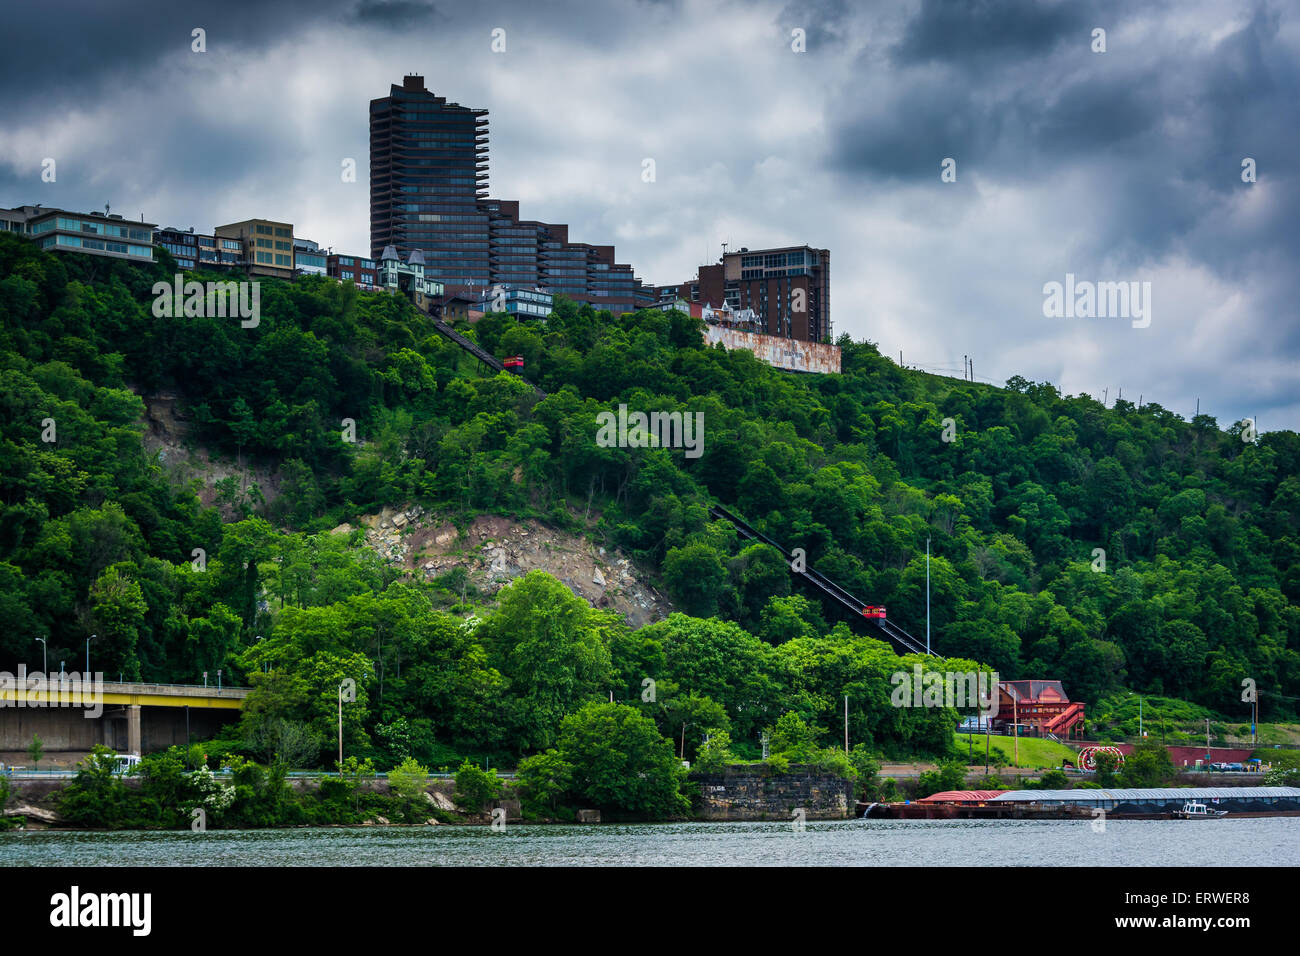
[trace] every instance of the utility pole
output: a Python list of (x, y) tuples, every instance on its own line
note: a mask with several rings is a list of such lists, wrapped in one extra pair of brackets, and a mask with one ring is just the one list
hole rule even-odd
[(930, 536), (927, 536), (926, 569), (926, 654), (930, 655)]
[(343, 686), (341, 683), (338, 688), (338, 754), (339, 772), (342, 773), (343, 755), (343, 749), (342, 694)]
[(844, 714), (844, 744), (846, 756), (849, 752), (849, 734), (848, 717), (849, 697), (846, 693), (844, 696), (845, 707)]
[(1257, 744), (1257, 728), (1258, 706), (1258, 691), (1253, 694), (1252, 709), (1252, 745)]

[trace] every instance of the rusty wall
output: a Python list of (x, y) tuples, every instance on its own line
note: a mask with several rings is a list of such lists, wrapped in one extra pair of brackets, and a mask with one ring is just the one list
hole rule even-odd
[(754, 333), (709, 324), (704, 331), (705, 342), (710, 345), (718, 343), (729, 349), (743, 348), (748, 350), (770, 365), (788, 370), (822, 374), (841, 373), (841, 351), (838, 346)]

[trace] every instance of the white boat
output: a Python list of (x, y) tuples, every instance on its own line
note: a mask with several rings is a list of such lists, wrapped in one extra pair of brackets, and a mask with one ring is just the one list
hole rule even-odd
[(1182, 808), (1173, 815), (1177, 818), (1186, 819), (1215, 819), (1224, 817), (1228, 814), (1226, 810), (1209, 809), (1205, 804), (1196, 802), (1189, 802), (1184, 804)]

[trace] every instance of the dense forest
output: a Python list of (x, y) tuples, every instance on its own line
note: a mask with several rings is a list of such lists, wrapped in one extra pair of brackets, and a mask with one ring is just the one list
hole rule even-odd
[[(747, 352), (705, 347), (696, 322), (679, 312), (644, 311), (616, 317), (562, 300), (545, 326), (492, 314), (464, 331), (499, 356), (521, 354), (544, 399), (517, 378), (476, 368), (403, 299), (322, 278), (263, 282), (257, 328), (226, 318), (154, 316), (152, 286), (177, 272), (166, 252), (152, 269), (89, 256), (55, 256), (18, 237), (0, 233), (0, 668), (39, 662), (43, 637), (51, 660), (80, 661), (91, 633), (94, 670), (143, 680), (194, 683), (206, 669), (255, 688), (232, 739), (258, 758), (292, 747), (306, 765), (328, 760), (339, 681), (354, 679), (358, 698), (344, 710), (348, 749), (391, 767), (410, 755), (435, 765), (473, 756), (508, 762), (553, 748), (566, 716), (611, 697), (650, 716), (662, 734), (695, 758), (705, 734), (752, 758), (765, 731), (834, 745), (846, 693), (853, 740), (883, 754), (950, 752), (953, 712), (890, 708), (889, 674), (914, 663), (794, 589), (782, 556), (707, 514), (720, 501), (913, 632), (924, 632), (927, 539), (932, 631), (940, 669), (993, 668), (1003, 677), (1061, 678), (1072, 698), (1094, 702), (1126, 690), (1177, 697), (1241, 721), (1243, 678), (1257, 682), (1262, 720), (1294, 719), (1300, 656), (1300, 436), (1283, 430), (1256, 436), (1202, 414), (1189, 422), (1155, 404), (1102, 403), (1015, 377), (1001, 389), (899, 368), (871, 344), (842, 337), (843, 375), (799, 376), (769, 368)], [(481, 512), (540, 518), (626, 552), (663, 585), (680, 614), (636, 630), (535, 572), (491, 598), (467, 600), (455, 580), (405, 578), (336, 524), (407, 501), (464, 521)], [(196, 443), (235, 462), (273, 467), (281, 492), (269, 505), (256, 486), (226, 481), (213, 507), (144, 448), (145, 396), (176, 392)], [(597, 445), (597, 415), (623, 403), (634, 409), (704, 413), (704, 453)]]

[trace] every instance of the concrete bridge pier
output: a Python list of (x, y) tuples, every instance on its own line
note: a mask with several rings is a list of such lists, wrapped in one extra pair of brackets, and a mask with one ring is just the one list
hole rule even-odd
[(141, 756), (141, 704), (130, 704), (127, 708), (127, 735), (128, 739), (127, 752), (136, 756)]

